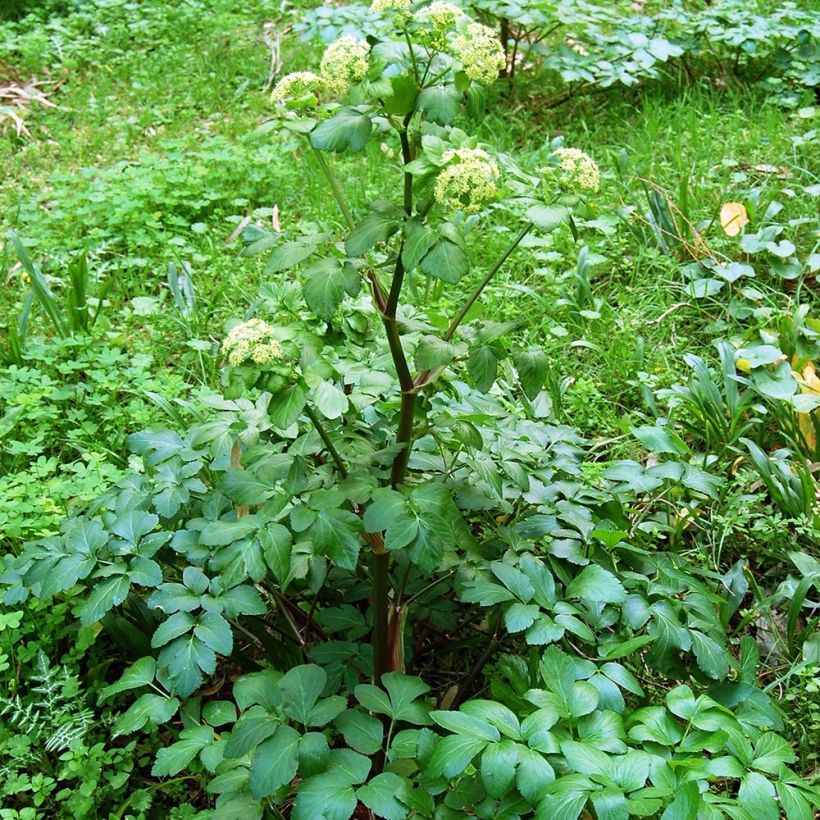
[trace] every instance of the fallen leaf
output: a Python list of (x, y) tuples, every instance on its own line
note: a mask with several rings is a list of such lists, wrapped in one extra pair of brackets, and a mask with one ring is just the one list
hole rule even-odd
[[(808, 362), (800, 373), (796, 373), (799, 386), (802, 393), (812, 395), (820, 395), (820, 380), (817, 376), (813, 362)], [(808, 446), (810, 452), (815, 452), (817, 445), (816, 433), (812, 417), (818, 410), (808, 413), (797, 412), (798, 425)]]
[(724, 231), (728, 236), (733, 237), (741, 233), (744, 227), (749, 221), (747, 211), (742, 203), (734, 202), (727, 202), (722, 207), (720, 213), (720, 222)]

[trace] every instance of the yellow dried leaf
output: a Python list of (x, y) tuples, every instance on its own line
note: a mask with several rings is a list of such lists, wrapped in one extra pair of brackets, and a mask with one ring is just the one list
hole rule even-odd
[(747, 212), (743, 204), (738, 202), (727, 202), (722, 207), (720, 213), (720, 222), (724, 231), (728, 236), (733, 237), (741, 233), (744, 227), (749, 221)]
[[(801, 392), (807, 394), (820, 395), (820, 378), (817, 376), (813, 362), (808, 362), (800, 373), (796, 373)], [(816, 409), (813, 413), (797, 413), (798, 424), (801, 431), (810, 451), (816, 450), (817, 443), (814, 425), (812, 421), (812, 415), (818, 412)]]

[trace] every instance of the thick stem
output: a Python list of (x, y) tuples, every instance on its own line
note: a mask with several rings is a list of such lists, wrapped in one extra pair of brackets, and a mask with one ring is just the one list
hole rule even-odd
[(331, 440), (323, 424), (309, 404), (305, 404), (305, 411), (319, 434), (327, 450), (343, 478), (348, 477), (348, 472), (337, 450)]
[(328, 164), (322, 153), (318, 149), (314, 149), (316, 155), (321, 169), (341, 210), (348, 228), (352, 231), (355, 225), (350, 208), (345, 198), (341, 187), (333, 171)]
[[(391, 470), (391, 485), (394, 489), (403, 480), (406, 473), (413, 430), (415, 402), (414, 383), (402, 344), (397, 321), (397, 311), (405, 274), (401, 256), (403, 245), (399, 249), (390, 290), (385, 301), (377, 279), (372, 277), (375, 298), (381, 314), (390, 350), (402, 392), (396, 441), (402, 448), (394, 460)], [(391, 588), (389, 575), (390, 563), (389, 551), (373, 554), (373, 585), (372, 602), (374, 623), (371, 639), (374, 653), (374, 681), (379, 684), (384, 673), (391, 669), (391, 643), (389, 629), (390, 592)], [(403, 159), (405, 165), (412, 161), (412, 151), (407, 131), (412, 116), (408, 113), (399, 132)], [(412, 175), (404, 172), (404, 208), (408, 217), (412, 214), (413, 200)]]
[(371, 639), (374, 656), (374, 682), (380, 685), (383, 675), (389, 670), (390, 660), (388, 624), (390, 583), (389, 578), (390, 556), (388, 552), (383, 553), (374, 553), (372, 561), (373, 582), (372, 603), (374, 620)]
[(492, 280), (515, 249), (534, 226), (529, 221), (521, 230), (510, 245), (499, 258), (470, 296), (454, 318), (443, 337), (444, 341), (450, 341), (456, 330), (487, 286)]

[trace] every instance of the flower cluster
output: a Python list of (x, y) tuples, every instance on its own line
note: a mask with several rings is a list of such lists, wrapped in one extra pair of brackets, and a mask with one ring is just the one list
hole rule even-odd
[(395, 11), (400, 12), (409, 12), (412, 8), (412, 0), (373, 0), (370, 7), (372, 11), (377, 12)]
[(503, 50), (496, 34), (492, 29), (480, 23), (470, 21), (464, 31), (459, 33), (453, 40), (452, 49), (455, 57), (459, 60), (465, 73), (470, 80), (486, 83), (494, 82), (506, 64)]
[(330, 92), (338, 96), (345, 96), (350, 89), (351, 85), (363, 79), (368, 69), (368, 63), (369, 45), (365, 42), (347, 34), (340, 37), (328, 46), (322, 57), (320, 69), (323, 82)]
[(445, 2), (435, 2), (419, 10), (416, 20), (425, 27), (418, 32), (419, 40), (426, 45), (438, 51), (444, 51), (448, 44), (448, 34), (453, 29), (464, 14), (463, 10), (454, 4)]
[(436, 180), (434, 194), (436, 201), (445, 206), (462, 210), (467, 213), (474, 213), (480, 210), (483, 205), (494, 197), (496, 192), (496, 181), (499, 176), (498, 166), (483, 149), (463, 148), (445, 151), (442, 158), (445, 167)]
[(275, 102), (280, 102), (289, 108), (315, 107), (319, 101), (319, 95), (324, 85), (322, 78), (313, 72), (304, 71), (290, 73), (281, 78), (273, 90), (271, 97)]
[(234, 326), (229, 332), (223, 342), (222, 349), (226, 356), (229, 364), (233, 366), (238, 366), (246, 362), (250, 362), (257, 365), (266, 365), (281, 357), (282, 349), (279, 343), (274, 337), (275, 332), (272, 326), (262, 320), (254, 318)]
[(576, 148), (559, 148), (554, 152), (559, 160), (559, 167), (561, 171), (561, 184), (569, 188), (589, 190), (594, 192), (599, 190), (600, 184), (600, 175), (598, 166), (587, 154)]

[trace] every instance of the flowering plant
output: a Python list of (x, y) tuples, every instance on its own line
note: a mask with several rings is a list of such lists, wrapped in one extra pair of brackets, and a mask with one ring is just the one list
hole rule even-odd
[[(144, 653), (102, 697), (145, 688), (116, 727), (121, 734), (181, 719), (179, 739), (159, 752), (153, 772), (157, 777), (204, 766), (218, 818), (288, 816), (296, 820), (372, 818), (567, 818), (594, 810), (598, 817), (745, 817), (762, 799), (766, 817), (777, 816), (777, 799), (796, 820), (817, 796), (787, 767), (794, 755), (778, 734), (780, 711), (753, 683), (754, 642), (738, 663), (725, 647), (725, 628), (737, 605), (680, 569), (672, 553), (656, 556), (625, 508), (630, 492), (679, 476), (685, 489), (707, 495), (715, 489), (704, 471), (668, 460), (649, 469), (624, 461), (601, 486), (583, 480), (584, 441), (571, 429), (550, 423), (549, 361), (539, 349), (509, 339), (516, 326), (479, 317), (481, 296), (530, 231), (576, 230), (573, 214), (600, 185), (599, 169), (587, 155), (552, 143), (523, 166), (468, 133), (464, 109), (477, 110), (501, 65), (500, 47), (485, 29), (450, 3), (434, 3), (416, 12), (406, 0), (375, 0), (393, 35), (370, 43), (345, 34), (326, 49), (318, 73), (303, 71), (282, 78), (273, 93), (278, 125), (305, 136), (342, 220), (288, 235), (247, 227), (245, 255), (267, 253), (267, 281), (247, 320), (229, 326), (222, 345), (223, 395), (205, 397), (189, 430), (148, 430), (129, 437), (136, 470), (53, 538), (34, 544), (3, 573), (7, 603), (84, 589), (75, 614)], [(365, 151), (376, 136), (396, 141), (395, 194), (382, 194), (361, 211), (350, 203), (344, 155)], [(483, 261), (480, 231), (493, 217), (510, 240), (492, 262)], [(645, 692), (636, 674), (645, 664), (682, 683), (661, 697)], [(394, 163), (390, 151), (371, 152), (383, 163)], [(454, 290), (437, 302), (423, 293)]]
[[(435, 2), (414, 13), (409, 0), (375, 0), (372, 9), (385, 15), (394, 36), (370, 43), (345, 33), (326, 47), (318, 75), (302, 71), (283, 76), (272, 93), (282, 126), (306, 134), (348, 229), (343, 256), (326, 256), (303, 271), (305, 302), (321, 317), (331, 322), (346, 295), (355, 297), (363, 285), (369, 292), (372, 306), (381, 318), (400, 391), (400, 404), (388, 485), (391, 494), (406, 486), (414, 443), (426, 423), (423, 410), (446, 366), (465, 356), (475, 383), (487, 392), (496, 380), (502, 347), (484, 330), (462, 326), (484, 290), (532, 228), (549, 231), (572, 222), (571, 211), (581, 195), (597, 192), (600, 176), (595, 162), (580, 150), (545, 145), (546, 158), (560, 173), (536, 167), (526, 171), (509, 156), (494, 156), (491, 149), (453, 125), (464, 104), (478, 103), (504, 66), (503, 50), (494, 32), (448, 2)], [(439, 334), (429, 323), (420, 339), (417, 329), (426, 321), (417, 314), (414, 332), (406, 334), (402, 306), (406, 287), (420, 277), (458, 285), (469, 273), (468, 233), (473, 221), (496, 211), (523, 221), (511, 242), (483, 278), (473, 284), (463, 304)], [(337, 175), (324, 153), (361, 152), (375, 135), (385, 139), (395, 136), (401, 158), (401, 201), (374, 200), (366, 217), (357, 221)], [(401, 661), (388, 633), (390, 547), (383, 549), (381, 527), (375, 526), (371, 534), (375, 552), (374, 670), (376, 680)], [(323, 403), (307, 383), (289, 385), (271, 399), (273, 408), (286, 403), (294, 419), (312, 402), (321, 412)], [(519, 374), (530, 396), (539, 393), (543, 367), (519, 360)], [(320, 252), (322, 236), (297, 239), (299, 260)], [(248, 235), (252, 250), (261, 246), (257, 230)], [(273, 251), (274, 268), (281, 267), (276, 254), (291, 243), (284, 243)], [(413, 347), (417, 373), (412, 373), (408, 343)], [(364, 514), (365, 530), (375, 515)], [(313, 102), (310, 112), (304, 112), (306, 100)]]

